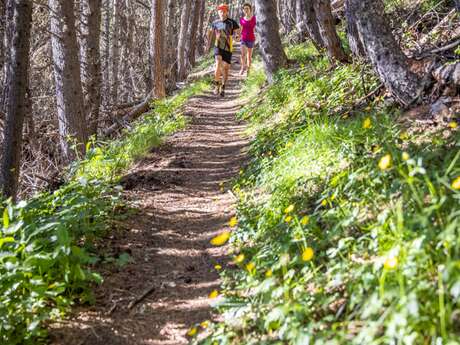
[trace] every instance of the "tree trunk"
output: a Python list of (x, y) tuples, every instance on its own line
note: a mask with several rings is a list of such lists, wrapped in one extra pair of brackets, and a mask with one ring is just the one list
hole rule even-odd
[(5, 58), (5, 44), (4, 39), (6, 23), (5, 17), (6, 13), (6, 7), (5, 0), (0, 0), (0, 84), (2, 80), (2, 77), (1, 79)]
[(361, 40), (356, 24), (356, 19), (353, 12), (350, 11), (349, 4), (350, 0), (345, 0), (345, 13), (347, 24), (346, 31), (349, 44), (351, 50), (354, 56), (359, 57), (366, 57), (365, 49)]
[(273, 82), (274, 81), (273, 77), (277, 70), (287, 65), (287, 57), (283, 49), (279, 33), (279, 23), (276, 14), (276, 5), (274, 0), (256, 0), (256, 12), (258, 23), (258, 32), (260, 35), (260, 50), (269, 82)]
[(180, 29), (178, 47), (178, 76), (179, 80), (184, 80), (186, 76), (186, 71), (185, 50), (188, 30), (189, 28), (190, 16), (191, 0), (183, 0)]
[(300, 34), (300, 41), (305, 41), (308, 36), (311, 39), (318, 51), (325, 47), (323, 40), (321, 36), (316, 17), (312, 0), (297, 0), (296, 5), (296, 13), (297, 27)]
[(121, 0), (113, 0), (113, 27), (111, 47), (111, 57), (110, 55), (111, 63), (111, 98), (112, 104), (116, 104), (118, 100), (119, 79), (120, 45), (120, 14)]
[(75, 25), (75, 19), (73, 2), (69, 5), (69, 0), (49, 0), (51, 32), (52, 34), (52, 52), (53, 58), (56, 89), (57, 107), (61, 147), (63, 151), (64, 158), (69, 161), (75, 158), (75, 152), (72, 147), (76, 143), (76, 151), (83, 155), (85, 151), (85, 144), (87, 140), (87, 136), (83, 104), (84, 104), (81, 80), (80, 67), (78, 56), (78, 48)]
[(200, 14), (201, 6), (201, 0), (195, 0), (193, 3), (191, 12), (192, 16), (190, 24), (186, 42), (186, 56), (187, 60), (186, 65), (187, 71), (191, 69), (195, 64), (196, 59), (195, 58), (196, 51), (197, 37), (198, 24)]
[(104, 55), (104, 60), (103, 65), (104, 63), (103, 74), (104, 94), (103, 98), (104, 108), (108, 108), (110, 101), (111, 90), (110, 79), (110, 43), (111, 45), (110, 36), (111, 14), (111, 0), (105, 0), (104, 9), (105, 9), (104, 20), (104, 32), (103, 37), (104, 49), (103, 47)]
[(382, 0), (349, 0), (349, 9), (354, 15), (357, 20), (357, 26), (359, 33), (372, 64), (380, 78), (387, 88), (401, 104), (407, 106), (416, 100), (422, 87), (421, 79), (415, 74), (410, 71), (408, 60), (397, 43), (388, 24), (389, 22), (384, 14), (384, 6)]
[(32, 15), (32, 2), (29, 0), (9, 0), (7, 5), (13, 14), (11, 25), (10, 59), (7, 67), (9, 84), (7, 88), (8, 94), (6, 98), (6, 114), (4, 134), (4, 138), (1, 150), (0, 179), (0, 196), (11, 197), (15, 199), (17, 194), (23, 135), (22, 135), (24, 120), (29, 111), (28, 93), (29, 83), (29, 60), (30, 38)]
[(82, 0), (83, 7), (82, 18), (83, 27), (82, 52), (82, 81), (85, 100), (85, 115), (89, 122), (89, 135), (97, 135), (100, 106), (101, 104), (101, 82), (102, 78), (101, 73), (100, 45), (101, 27), (101, 0)]
[(318, 22), (318, 26), (329, 57), (332, 61), (335, 60), (346, 63), (349, 62), (348, 57), (343, 49), (339, 38), (336, 31), (334, 17), (333, 19), (331, 8), (331, 4), (330, 0), (312, 0), (314, 3), (314, 8)]
[(150, 59), (153, 65), (151, 69), (152, 73), (151, 79), (153, 80), (153, 93), (155, 98), (163, 98), (166, 96), (165, 87), (165, 78), (163, 58), (164, 50), (164, 25), (163, 21), (164, 19), (163, 10), (164, 12), (163, 0), (152, 0), (150, 27)]
[(172, 91), (175, 87), (177, 79), (177, 26), (176, 22), (177, 0), (168, 0), (168, 4), (167, 15), (168, 19), (167, 30), (167, 44), (166, 62), (165, 66), (167, 69), (166, 77), (167, 75), (167, 89)]
[(206, 5), (206, 1), (204, 0), (200, 0), (201, 5), (200, 7), (199, 26), (198, 24), (197, 50), (198, 56), (202, 56), (204, 54), (205, 48), (205, 39), (204, 41), (205, 34), (204, 29), (206, 28), (205, 25)]

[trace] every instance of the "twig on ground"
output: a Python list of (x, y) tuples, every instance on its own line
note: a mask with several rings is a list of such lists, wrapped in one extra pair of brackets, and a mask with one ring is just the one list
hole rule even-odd
[(142, 301), (156, 289), (156, 285), (153, 285), (149, 288), (139, 297), (130, 302), (128, 306), (128, 310), (130, 310), (135, 306)]

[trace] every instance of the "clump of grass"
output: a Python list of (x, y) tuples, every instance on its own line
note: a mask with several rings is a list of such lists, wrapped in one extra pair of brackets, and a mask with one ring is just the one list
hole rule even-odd
[[(280, 344), (375, 344), (390, 343), (409, 344), (436, 343), (455, 344), (459, 336), (456, 319), (460, 308), (460, 244), (459, 237), (460, 159), (458, 130), (447, 127), (440, 133), (432, 133), (430, 142), (419, 143), (423, 133), (409, 132), (398, 123), (399, 109), (386, 107), (379, 98), (366, 108), (352, 114), (335, 110), (342, 104), (351, 103), (363, 96), (360, 68), (342, 65), (331, 71), (325, 59), (305, 62), (299, 71), (280, 73), (276, 83), (255, 98), (257, 104), (246, 107), (240, 115), (249, 122), (254, 139), (251, 146), (252, 160), (233, 190), (238, 197), (238, 229), (233, 232), (230, 240), (238, 257), (235, 262), (239, 269), (224, 271), (221, 295), (216, 304), (223, 321), (210, 326), (205, 337), (195, 342), (205, 344)], [(370, 71), (364, 71), (367, 85), (375, 85), (377, 81)], [(291, 51), (301, 57), (303, 47), (296, 47)]]

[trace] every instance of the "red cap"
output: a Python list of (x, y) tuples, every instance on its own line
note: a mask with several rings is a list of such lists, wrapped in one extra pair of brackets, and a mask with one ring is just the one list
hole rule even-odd
[(216, 8), (219, 10), (227, 11), (228, 13), (229, 7), (227, 4), (221, 4)]

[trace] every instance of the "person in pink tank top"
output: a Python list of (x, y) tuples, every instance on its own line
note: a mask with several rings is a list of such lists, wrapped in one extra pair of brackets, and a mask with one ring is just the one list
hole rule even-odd
[(256, 37), (255, 38), (256, 17), (252, 13), (252, 5), (246, 2), (243, 6), (244, 17), (240, 18), (241, 36), (241, 66), (240, 75), (243, 75), (246, 70), (248, 75), (252, 62), (252, 55)]

